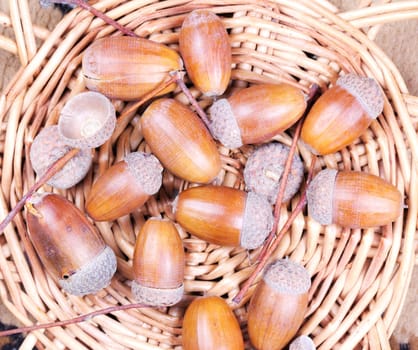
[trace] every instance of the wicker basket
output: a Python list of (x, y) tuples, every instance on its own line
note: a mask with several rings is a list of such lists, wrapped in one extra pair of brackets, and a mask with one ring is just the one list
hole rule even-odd
[[(390, 348), (388, 340), (400, 315), (414, 262), (413, 244), (418, 211), (418, 183), (417, 179), (418, 141), (415, 130), (418, 116), (418, 98), (409, 95), (404, 81), (392, 63), (372, 40), (379, 25), (389, 21), (418, 17), (418, 2), (414, 1), (363, 7), (358, 10), (340, 13), (325, 0), (307, 0), (191, 1), (99, 0), (95, 6), (142, 36), (177, 48), (178, 30), (186, 13), (195, 8), (209, 8), (221, 16), (229, 32), (233, 49), (233, 87), (238, 88), (253, 83), (289, 81), (306, 91), (313, 82), (325, 89), (342, 72), (350, 71), (374, 77), (382, 86), (386, 95), (384, 112), (355, 143), (338, 153), (318, 158), (316, 170), (324, 167), (360, 170), (377, 174), (396, 185), (404, 195), (408, 209), (394, 224), (377, 229), (349, 230), (334, 225), (322, 227), (304, 214), (299, 216), (281, 242), (275, 257), (287, 256), (305, 265), (312, 277), (309, 309), (300, 332), (311, 336), (319, 349)], [(52, 32), (32, 25), (26, 0), (11, 0), (11, 16), (0, 14), (3, 24), (13, 26), (15, 41), (0, 40), (2, 48), (18, 54), (22, 67), (0, 97), (1, 143), (1, 214), (2, 218), (36, 180), (28, 158), (29, 148), (35, 136), (44, 125), (56, 123), (59, 110), (69, 97), (85, 89), (80, 72), (81, 55), (88, 44), (98, 37), (118, 34), (114, 29), (84, 10), (76, 9), (65, 16)], [(214, 246), (181, 231), (187, 258), (185, 296), (177, 306), (159, 309), (133, 309), (95, 317), (89, 321), (28, 333), (21, 349), (30, 349), (36, 345), (50, 349), (181, 349), (182, 313), (193, 297), (202, 294), (223, 296), (229, 303), (254, 269), (251, 263), (260, 250), (248, 252), (242, 249)], [(190, 185), (167, 174), (160, 195), (153, 198), (140, 210), (117, 221), (96, 224), (106, 241), (118, 254), (118, 271), (110, 286), (95, 295), (76, 297), (65, 294), (37, 263), (29, 264), (26, 258), (32, 247), (24, 247), (20, 238), (27, 233), (23, 213), (0, 235), (0, 293), (3, 304), (25, 325), (68, 319), (102, 308), (133, 303), (130, 288), (132, 255), (136, 235), (147, 216), (168, 215), (168, 197)], [(137, 126), (139, 111), (119, 124), (115, 138), (96, 151), (94, 166), (84, 181), (69, 191), (60, 191), (82, 209), (91, 184), (100, 172), (132, 150), (144, 150), (146, 146)], [(236, 150), (219, 147), (223, 161), (222, 180), (224, 185), (243, 188), (241, 172), (251, 146)], [(234, 308), (246, 338), (246, 306), (253, 289), (252, 287), (243, 302)], [(297, 197), (282, 208), (282, 220), (287, 217), (297, 202)], [(311, 154), (300, 145), (299, 150), (307, 168), (311, 161)], [(291, 140), (291, 130), (274, 138), (289, 144)], [(122, 113), (132, 104), (115, 101), (118, 113)], [(187, 104), (183, 94), (175, 93), (175, 97)], [(211, 101), (202, 99), (205, 108)], [(198, 91), (191, 89), (199, 99)]]

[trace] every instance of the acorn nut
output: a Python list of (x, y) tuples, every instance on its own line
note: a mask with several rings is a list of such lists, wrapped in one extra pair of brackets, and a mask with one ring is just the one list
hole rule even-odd
[(133, 267), (135, 279), (132, 283), (132, 292), (137, 302), (144, 303), (151, 306), (168, 306), (176, 304), (181, 300), (184, 290), (184, 276), (185, 256), (182, 241), (174, 224), (167, 219), (151, 218), (146, 221), (139, 234), (135, 246), (133, 261)]
[(30, 238), (41, 261), (48, 272), (57, 279), (59, 284), (67, 293), (80, 296), (95, 293), (108, 286), (116, 270), (117, 264), (115, 255), (111, 248), (107, 246), (93, 225), (81, 211), (72, 203), (62, 196), (50, 193), (35, 194), (26, 201), (26, 218)]
[(163, 168), (158, 160), (154, 155), (141, 152), (131, 152), (122, 160), (116, 163), (106, 170), (96, 181), (93, 185), (87, 197), (86, 204), (86, 211), (91, 218), (97, 221), (111, 221), (128, 214), (140, 207), (154, 194), (160, 189), (162, 182), (162, 172)]
[(209, 127), (214, 138), (220, 141), (225, 147), (232, 148), (238, 148), (246, 144), (256, 144), (268, 141), (274, 136), (287, 129), (294, 124), (297, 120), (301, 118), (306, 108), (306, 102), (305, 97), (301, 90), (289, 84), (281, 83), (283, 84), (261, 84), (252, 86), (238, 91), (226, 99), (220, 99), (213, 103), (209, 110), (211, 122)]
[(301, 139), (306, 146), (316, 155), (325, 155), (337, 152), (346, 146), (352, 143), (367, 130), (372, 121), (378, 117), (382, 112), (384, 103), (384, 98), (380, 88), (376, 81), (371, 78), (363, 77), (352, 74), (348, 74), (341, 77), (337, 80), (336, 85), (332, 87), (319, 97), (312, 107), (307, 116), (302, 127), (301, 134)]
[(288, 259), (280, 259), (275, 261), (266, 267), (262, 280), (258, 283), (251, 298), (248, 311), (248, 332), (251, 343), (258, 350), (279, 350), (285, 347), (298, 331), (304, 319), (308, 303), (308, 293), (311, 283), (309, 274), (303, 266), (295, 262)]
[(367, 173), (356, 171), (338, 171), (334, 169), (324, 169), (317, 174), (311, 182), (307, 190), (307, 198), (308, 214), (317, 221), (323, 225), (336, 224), (349, 228), (365, 228), (384, 225), (393, 222), (400, 216), (402, 208), (402, 196), (397, 188), (380, 177)]
[(176, 199), (173, 208), (175, 219), (183, 228), (191, 234), (210, 243), (227, 246), (241, 246), (247, 249), (255, 249), (262, 244), (272, 228), (273, 222), (272, 206), (268, 202), (266, 198), (255, 193), (223, 186), (204, 185), (189, 188), (181, 192)]

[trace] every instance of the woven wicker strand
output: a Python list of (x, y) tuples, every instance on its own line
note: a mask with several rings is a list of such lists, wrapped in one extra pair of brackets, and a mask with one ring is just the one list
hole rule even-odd
[[(309, 307), (300, 334), (310, 335), (318, 349), (389, 349), (389, 339), (399, 318), (415, 261), (414, 242), (417, 227), (418, 195), (417, 163), (418, 159), (418, 97), (410, 95), (402, 77), (393, 63), (372, 40), (381, 26), (386, 23), (418, 17), (418, 3), (405, 1), (370, 6), (371, 1), (362, 1), (359, 9), (341, 12), (325, 0), (225, 1), (188, 1), (100, 0), (94, 6), (139, 35), (177, 48), (178, 30), (186, 14), (196, 8), (209, 8), (221, 17), (230, 34), (234, 64), (231, 91), (256, 83), (287, 82), (307, 92), (313, 82), (325, 89), (336, 80), (340, 73), (353, 72), (374, 77), (386, 93), (384, 112), (355, 143), (335, 154), (317, 158), (316, 171), (324, 167), (360, 170), (378, 175), (393, 183), (404, 195), (408, 209), (393, 225), (365, 230), (348, 230), (334, 225), (322, 226), (301, 212), (271, 258), (288, 257), (303, 264), (312, 276)], [(118, 34), (113, 27), (77, 8), (66, 15), (52, 31), (32, 25), (27, 0), (10, 0), (10, 14), (0, 13), (0, 23), (6, 27), (12, 27), (15, 37), (11, 39), (0, 36), (0, 48), (16, 55), (21, 63), (21, 68), (0, 95), (0, 136), (1, 166), (0, 217), (4, 217), (36, 180), (28, 158), (30, 144), (43, 126), (56, 123), (61, 108), (70, 97), (86, 89), (80, 71), (82, 52), (96, 38)], [(254, 285), (239, 305), (233, 305), (232, 299), (252, 272), (259, 250), (248, 251), (238, 248), (216, 246), (197, 239), (178, 227), (186, 252), (185, 297), (174, 307), (157, 309), (147, 308), (125, 310), (95, 317), (86, 322), (34, 331), (27, 335), (21, 349), (31, 349), (37, 344), (48, 349), (181, 349), (182, 316), (187, 305), (198, 294), (223, 296), (232, 307), (242, 327), (249, 348), (246, 326), (246, 307)], [(23, 325), (65, 320), (111, 306), (132, 304), (130, 287), (133, 248), (138, 233), (148, 216), (164, 216), (172, 218), (170, 203), (175, 194), (191, 185), (166, 173), (160, 193), (131, 215), (112, 222), (95, 223), (105, 241), (118, 255), (118, 271), (110, 286), (94, 295), (78, 297), (65, 294), (44, 270), (31, 246), (21, 238), (27, 234), (23, 212), (0, 235), (0, 299)], [(112, 140), (96, 150), (93, 169), (82, 183), (66, 191), (58, 191), (46, 185), (43, 189), (63, 194), (82, 209), (92, 183), (106, 168), (134, 150), (149, 151), (138, 126), (141, 110), (131, 110), (133, 103), (113, 101), (120, 118)], [(243, 189), (242, 169), (254, 146), (249, 145), (233, 151), (219, 146), (223, 165), (219, 180), (225, 185)], [(297, 196), (281, 208), (280, 228), (298, 203)], [(298, 150), (307, 170), (313, 156), (300, 144)], [(212, 103), (192, 87), (192, 93), (205, 109)], [(290, 133), (282, 133), (273, 139), (291, 145)], [(184, 95), (176, 90), (173, 97), (188, 105)]]

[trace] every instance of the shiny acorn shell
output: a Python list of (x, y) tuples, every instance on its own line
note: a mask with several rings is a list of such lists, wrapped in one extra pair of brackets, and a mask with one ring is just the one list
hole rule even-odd
[(281, 84), (261, 84), (242, 89), (234, 93), (226, 99), (220, 99), (213, 103), (209, 110), (211, 121), (210, 127), (212, 135), (226, 147), (231, 148), (237, 148), (247, 144), (256, 144), (268, 141), (274, 136), (287, 129), (295, 123), (303, 114), (306, 108), (306, 102), (304, 94), (300, 89), (288, 84), (283, 83)]
[(234, 314), (224, 299), (215, 296), (198, 297), (190, 304), (186, 310), (183, 321), (182, 334), (182, 344), (184, 350), (244, 350), (244, 344), (243, 338), (239, 323)]
[(182, 241), (174, 224), (169, 219), (151, 218), (146, 221), (139, 234), (136, 241), (133, 260), (133, 270), (135, 279), (132, 284), (132, 291), (134, 296), (137, 301), (152, 306), (166, 306), (175, 304), (181, 300), (184, 290), (183, 282), (184, 278), (185, 256)]
[[(169, 72), (183, 70), (182, 60), (177, 52), (167, 46), (147, 39), (124, 36), (112, 36), (95, 40), (84, 52), (82, 62), (82, 71), (85, 82), (88, 89), (102, 93), (110, 98), (126, 100), (137, 100), (155, 88), (169, 76)], [(173, 91), (177, 85), (173, 83), (159, 93), (161, 95)]]
[(326, 225), (334, 223), (349, 228), (363, 228), (379, 226), (391, 223), (397, 219), (401, 214), (403, 203), (402, 196), (399, 190), (394, 186), (385, 180), (377, 176), (363, 172), (357, 171), (338, 171), (334, 169), (324, 169), (316, 175), (310, 184), (307, 191), (308, 209), (308, 214), (317, 221), (322, 224)]
[(94, 293), (107, 286), (116, 270), (116, 258), (113, 252), (105, 243), (96, 229), (81, 210), (61, 195), (49, 193), (35, 194), (29, 198), (26, 204), (26, 219), (30, 238), (40, 259), (48, 272), (57, 279), (62, 288), (69, 293), (75, 295), (82, 295)]
[(231, 47), (228, 34), (220, 18), (213, 12), (199, 9), (189, 13), (184, 20), (179, 35), (179, 49), (185, 65), (188, 75), (197, 89), (207, 96), (218, 96), (223, 94), (229, 84), (231, 75), (232, 59)]
[(221, 168), (221, 162), (219, 153), (216, 144), (211, 135), (200, 118), (187, 107), (176, 100), (167, 98), (156, 100), (146, 109), (141, 118), (141, 127), (143, 135), (153, 154), (159, 159), (166, 169), (176, 176), (191, 182), (204, 183), (208, 183), (214, 180)]

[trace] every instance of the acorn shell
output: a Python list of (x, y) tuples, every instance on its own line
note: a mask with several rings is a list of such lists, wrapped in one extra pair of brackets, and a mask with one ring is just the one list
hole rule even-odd
[(271, 229), (273, 221), (272, 208), (265, 198), (252, 192), (248, 193), (244, 191), (224, 186), (205, 185), (193, 187), (181, 192), (175, 201), (173, 209), (176, 221), (187, 231), (199, 238), (215, 244), (227, 246), (241, 246), (247, 249), (253, 249), (259, 247), (264, 241)]
[(65, 104), (60, 113), (58, 124), (58, 129), (61, 137), (66, 144), (76, 148), (95, 148), (100, 146), (106, 142), (111, 136), (116, 126), (116, 113), (112, 103), (107, 97), (102, 94), (95, 92), (82, 92), (70, 98)]
[(67, 199), (59, 195), (50, 193), (33, 194), (26, 203), (26, 219), (30, 238), (40, 259), (48, 272), (57, 279), (64, 290), (73, 295), (82, 295), (94, 293), (107, 286), (116, 270), (116, 258), (112, 250), (108, 248), (96, 229), (79, 209)]
[(155, 156), (141, 152), (131, 152), (123, 160), (116, 163), (106, 170), (96, 181), (93, 185), (87, 197), (86, 204), (86, 210), (89, 216), (97, 221), (111, 221), (128, 214), (139, 208), (154, 194), (160, 189), (162, 182), (162, 166)]
[(334, 153), (349, 145), (365, 132), (373, 120), (377, 118), (383, 110), (384, 98), (380, 88), (376, 81), (370, 78), (362, 77), (352, 74), (348, 74), (338, 79), (337, 84), (323, 93), (314, 104), (308, 114), (304, 122), (301, 132), (301, 140), (314, 154), (323, 155)]
[(211, 121), (210, 127), (212, 135), (226, 147), (231, 148), (237, 148), (247, 144), (256, 144), (268, 141), (274, 136), (287, 129), (295, 123), (303, 114), (306, 108), (305, 96), (301, 90), (291, 85), (282, 83), (283, 84), (261, 84), (242, 89), (236, 92), (226, 99), (218, 99), (209, 109)]
[(211, 135), (199, 117), (183, 104), (173, 99), (158, 99), (151, 104), (142, 115), (141, 120), (141, 126), (144, 137), (151, 150), (168, 171), (181, 178), (191, 182), (204, 183), (208, 183), (214, 180), (221, 168), (220, 156), (216, 144)]
[(231, 75), (232, 56), (230, 43), (228, 34), (221, 20), (215, 13), (205, 10), (194, 10), (187, 15), (183, 22), (179, 35), (179, 49), (185, 65), (188, 75), (197, 89), (207, 96), (218, 96), (224, 93), (229, 83)]
[(136, 241), (133, 260), (133, 268), (135, 279), (132, 284), (132, 291), (134, 296), (137, 301), (153, 306), (164, 306), (173, 305), (180, 301), (183, 295), (184, 288), (183, 284), (184, 276), (185, 256), (182, 241), (174, 224), (167, 219), (149, 218), (142, 228)]
[(234, 314), (226, 302), (221, 298), (216, 296), (198, 297), (190, 304), (186, 310), (183, 321), (182, 336), (182, 344), (184, 350), (244, 350), (244, 345), (243, 338), (239, 324)]
[[(45, 126), (37, 135), (31, 145), (29, 155), (32, 167), (38, 176), (40, 177), (57, 161), (73, 148), (69, 147), (60, 136), (57, 125)], [(92, 151), (87, 148), (83, 148), (62, 167), (52, 178), (47, 181), (47, 184), (60, 189), (67, 189), (77, 184), (85, 177), (91, 166), (92, 162)]]
[[(110, 98), (126, 100), (137, 100), (154, 89), (162, 82), (169, 77), (169, 73), (173, 71), (179, 71), (183, 69), (183, 63), (178, 53), (167, 46), (147, 39), (124, 36), (115, 36), (97, 39), (84, 51), (82, 62), (82, 70), (87, 89), (103, 93)], [(156, 95), (165, 94), (174, 90), (177, 85), (173, 83)]]
[(400, 216), (402, 209), (402, 196), (397, 188), (383, 179), (377, 176), (363, 172), (355, 171), (338, 171), (334, 169), (324, 169), (316, 175), (310, 184), (307, 191), (308, 208), (308, 212), (310, 216), (320, 223), (326, 225), (334, 223), (349, 228), (363, 228), (379, 226), (388, 224), (394, 221)]
[(309, 274), (305, 268), (301, 265), (288, 259), (279, 259), (267, 266), (262, 279), (257, 285), (254, 293), (251, 298), (248, 311), (248, 332), (251, 343), (258, 349), (264, 349), (279, 350), (285, 347), (288, 342), (295, 336), (304, 319), (308, 303), (308, 293), (311, 283)]

